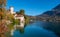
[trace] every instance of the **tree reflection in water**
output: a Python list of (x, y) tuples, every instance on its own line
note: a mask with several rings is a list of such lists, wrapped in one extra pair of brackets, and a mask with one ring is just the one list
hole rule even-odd
[(24, 32), (24, 28), (22, 28), (20, 29), (19, 30), (22, 35)]

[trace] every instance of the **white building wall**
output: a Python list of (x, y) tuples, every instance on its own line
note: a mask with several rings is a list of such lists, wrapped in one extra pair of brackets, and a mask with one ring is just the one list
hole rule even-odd
[(15, 14), (14, 9), (14, 7), (10, 7), (10, 12), (11, 14)]

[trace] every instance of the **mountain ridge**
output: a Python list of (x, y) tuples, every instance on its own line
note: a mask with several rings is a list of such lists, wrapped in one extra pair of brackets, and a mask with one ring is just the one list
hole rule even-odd
[(41, 20), (43, 20), (48, 21), (46, 20), (51, 21), (56, 21), (54, 22), (59, 21), (60, 21), (60, 4), (58, 5), (50, 10), (51, 11), (47, 11), (40, 15), (38, 15), (37, 14), (36, 19)]
[(60, 4), (58, 5), (49, 11), (47, 11), (40, 15), (41, 16), (45, 15), (44, 16), (46, 15), (51, 16), (58, 14), (60, 14)]

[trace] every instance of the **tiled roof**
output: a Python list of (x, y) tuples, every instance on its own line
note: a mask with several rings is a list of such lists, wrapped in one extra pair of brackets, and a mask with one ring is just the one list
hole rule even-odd
[(17, 14), (16, 17), (22, 17), (24, 15)]

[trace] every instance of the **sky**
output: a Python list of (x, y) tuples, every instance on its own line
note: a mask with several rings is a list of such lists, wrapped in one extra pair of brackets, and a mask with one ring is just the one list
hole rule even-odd
[(34, 16), (39, 15), (45, 12), (46, 11), (50, 10), (59, 4), (60, 4), (60, 0), (7, 0), (7, 6), (6, 7), (8, 10), (11, 5), (12, 7), (13, 5), (14, 9), (15, 12), (21, 10), (21, 9), (25, 10), (25, 14), (28, 15)]

